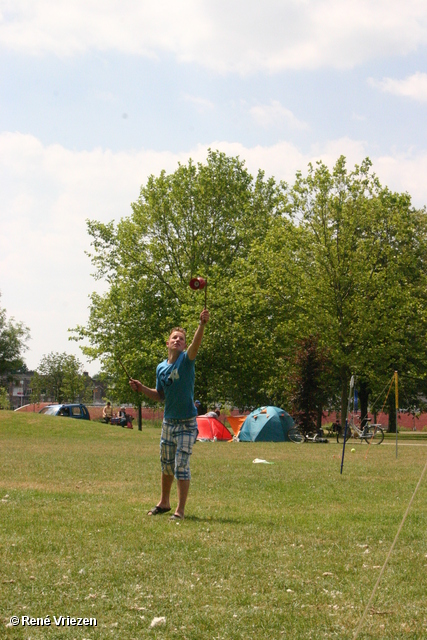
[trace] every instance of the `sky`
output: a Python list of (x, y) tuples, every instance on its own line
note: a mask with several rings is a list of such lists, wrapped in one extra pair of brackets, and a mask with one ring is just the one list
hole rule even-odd
[(106, 290), (93, 277), (86, 220), (107, 222), (128, 216), (148, 175), (175, 171), (179, 162), (204, 162), (210, 147), (241, 158), (254, 176), (261, 167), (269, 176), (292, 183), (297, 171), (305, 173), (308, 163), (321, 159), (331, 168), (341, 154), (346, 156), (349, 169), (369, 155), (380, 182), (395, 191), (410, 193), (414, 207), (427, 205), (427, 1), (419, 0), (212, 0), (0, 0), (0, 306), (12, 317), (28, 326), (32, 335), (24, 358), (29, 369), (36, 369), (42, 357), (53, 351), (76, 355), (92, 376), (99, 371), (99, 362), (87, 362), (76, 342), (70, 341), (70, 329), (87, 323), (90, 292)]

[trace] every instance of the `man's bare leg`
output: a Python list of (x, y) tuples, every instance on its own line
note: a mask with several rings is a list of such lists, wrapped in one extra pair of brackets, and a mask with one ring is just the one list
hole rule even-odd
[[(161, 497), (160, 501), (156, 506), (165, 509), (170, 509), (170, 495), (171, 489), (174, 479), (174, 475), (167, 475), (162, 473), (161, 480)], [(148, 515), (151, 515), (150, 511)]]
[(180, 517), (183, 518), (184, 516), (185, 507), (189, 491), (190, 484), (190, 480), (177, 480), (178, 503), (177, 507), (174, 514)]

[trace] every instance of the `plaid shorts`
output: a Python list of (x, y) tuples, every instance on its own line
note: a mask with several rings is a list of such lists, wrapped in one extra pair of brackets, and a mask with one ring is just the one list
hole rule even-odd
[(160, 456), (162, 472), (165, 475), (175, 475), (176, 479), (181, 480), (190, 480), (191, 476), (189, 462), (193, 446), (197, 436), (197, 422), (196, 417), (184, 420), (163, 419), (160, 447)]

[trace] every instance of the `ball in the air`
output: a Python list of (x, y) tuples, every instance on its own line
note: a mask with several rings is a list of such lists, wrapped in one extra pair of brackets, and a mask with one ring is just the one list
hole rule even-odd
[(356, 451), (354, 447), (353, 449), (352, 447), (351, 452), (355, 452)]

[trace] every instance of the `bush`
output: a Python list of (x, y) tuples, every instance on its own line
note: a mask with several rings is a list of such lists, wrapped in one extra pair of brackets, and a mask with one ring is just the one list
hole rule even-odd
[(2, 387), (0, 387), (0, 409), (4, 409), (9, 410), (10, 406), (9, 397), (6, 389)]

